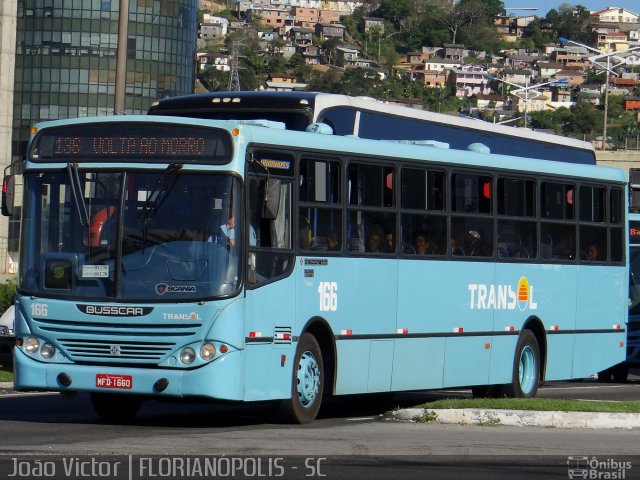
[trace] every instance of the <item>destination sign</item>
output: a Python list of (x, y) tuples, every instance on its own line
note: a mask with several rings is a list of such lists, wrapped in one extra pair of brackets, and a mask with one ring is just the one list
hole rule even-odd
[(634, 221), (630, 221), (629, 224), (629, 243), (632, 244), (640, 244), (640, 222)]
[(205, 139), (201, 137), (169, 137), (165, 138), (149, 137), (59, 137), (55, 139), (53, 150), (53, 156), (66, 156), (81, 155), (88, 153), (92, 155), (105, 156), (147, 156), (158, 155), (171, 157), (180, 156), (201, 156), (205, 154)]
[(231, 140), (228, 131), (181, 125), (142, 123), (103, 123), (46, 128), (40, 131), (33, 140), (30, 152), (30, 159), (35, 162), (56, 161), (70, 162), (85, 161), (130, 161), (134, 160), (163, 163), (181, 161), (187, 163), (227, 163), (231, 157)]

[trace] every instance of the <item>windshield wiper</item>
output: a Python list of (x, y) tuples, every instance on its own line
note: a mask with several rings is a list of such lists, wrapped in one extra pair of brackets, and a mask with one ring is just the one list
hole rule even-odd
[(156, 186), (148, 196), (139, 219), (144, 226), (143, 231), (143, 243), (146, 247), (147, 228), (150, 221), (164, 201), (168, 194), (175, 184), (177, 180), (179, 171), (182, 169), (182, 164), (171, 163), (160, 176)]
[(182, 165), (171, 163), (161, 175), (156, 187), (149, 195), (144, 205), (140, 217), (140, 221), (147, 224), (154, 215), (165, 199), (177, 180), (178, 172), (182, 169)]
[(88, 227), (90, 223), (89, 215), (82, 191), (82, 185), (80, 181), (79, 172), (77, 163), (69, 163), (67, 167), (73, 199), (77, 210), (81, 226)]

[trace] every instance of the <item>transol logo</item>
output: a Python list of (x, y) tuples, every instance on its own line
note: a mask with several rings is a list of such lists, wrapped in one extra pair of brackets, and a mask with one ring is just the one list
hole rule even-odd
[(537, 304), (534, 300), (534, 288), (529, 282), (527, 278), (523, 276), (519, 280), (515, 288), (511, 285), (480, 284), (482, 283), (468, 284), (468, 288), (470, 295), (470, 310), (513, 310), (517, 307), (520, 311), (537, 309)]

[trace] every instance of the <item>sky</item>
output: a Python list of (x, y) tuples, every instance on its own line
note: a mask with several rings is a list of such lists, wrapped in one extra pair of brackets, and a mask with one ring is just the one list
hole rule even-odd
[[(636, 0), (572, 0), (568, 1), (558, 0), (502, 0), (507, 10), (507, 14), (524, 15), (530, 13), (540, 16), (546, 16), (547, 11), (551, 9), (557, 9), (562, 3), (566, 3), (574, 5), (582, 5), (592, 11), (603, 10), (611, 6), (627, 9), (637, 14), (640, 14), (640, 2)], [(534, 12), (521, 11), (517, 10), (508, 10), (511, 8), (537, 8), (538, 10)]]

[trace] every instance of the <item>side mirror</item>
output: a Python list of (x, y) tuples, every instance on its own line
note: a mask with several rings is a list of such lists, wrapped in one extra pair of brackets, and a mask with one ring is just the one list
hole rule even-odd
[(13, 215), (14, 211), (14, 201), (15, 181), (15, 177), (11, 175), (5, 175), (3, 179), (2, 191), (1, 204), (1, 211), (3, 216), (9, 216)]
[(262, 218), (266, 220), (273, 220), (277, 219), (280, 202), (281, 180), (269, 178), (265, 183)]

